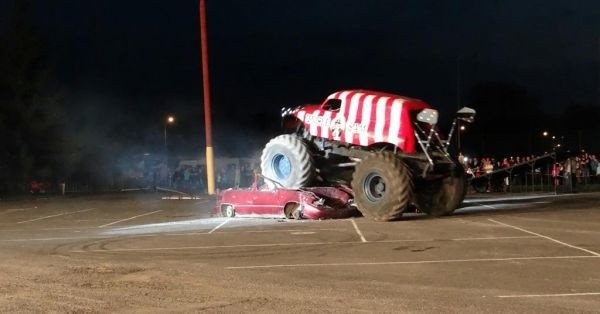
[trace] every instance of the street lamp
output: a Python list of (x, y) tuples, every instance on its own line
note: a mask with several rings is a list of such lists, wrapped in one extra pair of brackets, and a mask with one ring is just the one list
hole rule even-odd
[(171, 115), (168, 115), (166, 119), (164, 125), (164, 150), (166, 155), (167, 149), (167, 126), (174, 123), (175, 121), (175, 117)]

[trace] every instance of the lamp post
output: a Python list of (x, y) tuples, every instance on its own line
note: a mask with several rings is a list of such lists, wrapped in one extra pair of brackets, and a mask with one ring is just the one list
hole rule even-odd
[(457, 147), (460, 154), (461, 152), (461, 144), (460, 135), (462, 131), (463, 133), (466, 129), (465, 125), (460, 125), (457, 134)]
[(200, 38), (201, 60), (202, 67), (203, 89), (204, 106), (205, 132), (207, 180), (207, 191), (209, 195), (215, 194), (214, 160), (212, 138), (212, 124), (211, 115), (210, 92), (208, 52), (206, 13), (206, 0), (199, 0), (199, 18)]
[[(546, 140), (549, 136), (549, 132), (547, 131), (543, 131), (542, 134), (542, 135)], [(545, 147), (546, 145), (546, 141), (545, 139), (542, 146)], [(544, 149), (542, 150), (545, 155), (546, 151), (546, 150)], [(552, 143), (552, 150), (554, 150), (554, 146)], [(554, 136), (552, 136), (552, 139), (554, 139)]]
[(168, 115), (166, 119), (164, 125), (164, 146), (165, 158), (166, 160), (167, 146), (167, 126), (174, 123), (175, 121), (175, 117), (171, 115)]

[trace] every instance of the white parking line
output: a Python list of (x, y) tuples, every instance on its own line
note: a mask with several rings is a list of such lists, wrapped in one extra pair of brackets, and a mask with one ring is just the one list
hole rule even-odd
[(0, 212), (0, 216), (2, 214), (7, 214), (15, 212), (24, 211), (31, 209), (37, 208), (35, 207), (28, 207), (26, 208), (12, 208), (4, 209), (2, 210), (4, 211)]
[(86, 209), (77, 211), (63, 213), (59, 214), (51, 215), (23, 221), (16, 222), (19, 224), (36, 221), (50, 218), (77, 213), (86, 212), (92, 210), (96, 208), (88, 208), (90, 209)]
[(480, 203), (474, 203), (479, 205), (481, 206), (495, 210), (499, 209), (493, 206)]
[[(209, 249), (222, 249), (235, 248), (258, 247), (271, 247), (294, 246), (321, 246), (328, 245), (351, 244), (361, 244), (365, 242), (351, 241), (342, 241), (340, 242), (308, 242), (300, 243), (296, 242), (290, 243), (253, 244), (228, 245), (216, 246), (198, 246), (176, 247), (137, 248), (119, 249), (87, 250), (78, 250), (70, 251), (79, 253), (88, 252), (117, 252), (140, 251), (152, 251), (175, 250)], [(447, 239), (409, 239), (389, 240), (369, 241), (368, 244), (385, 244), (394, 243), (417, 242), (455, 241), (482, 240), (499, 240), (521, 238), (539, 238), (537, 237), (528, 236), (526, 237), (497, 237), (475, 238)], [(147, 235), (151, 237), (156, 235)], [(201, 233), (205, 235), (209, 233)]]
[(350, 219), (350, 220), (353, 225), (356, 232), (360, 238), (363, 243), (366, 242), (368, 242), (365, 238), (364, 236), (358, 227), (354, 219)]
[(10, 239), (4, 239), (0, 240), (0, 242), (20, 242), (39, 241), (45, 241), (66, 240), (74, 240), (95, 239), (107, 239), (112, 237), (102, 236), (84, 236), (82, 237), (59, 237), (37, 238), (32, 238)]
[(511, 239), (522, 239), (539, 238), (536, 236), (506, 236), (502, 237), (484, 237), (464, 238), (455, 238), (450, 240), (457, 241), (464, 241), (483, 240), (492, 240)]
[(131, 220), (136, 218), (145, 216), (160, 212), (164, 210), (157, 210), (152, 212), (142, 214), (127, 218), (116, 221), (106, 224), (97, 227), (100, 228), (101, 228), (109, 226), (122, 222)]
[(506, 295), (496, 296), (499, 298), (525, 298), (546, 297), (559, 297), (580, 296), (595, 296), (600, 295), (600, 292), (588, 292), (586, 293), (575, 293), (553, 294), (540, 294), (518, 295)]
[(406, 261), (376, 262), (335, 263), (321, 263), (291, 264), (256, 265), (250, 266), (237, 266), (225, 267), (225, 269), (251, 269), (282, 268), (315, 267), (363, 266), (399, 265), (408, 264), (425, 264), (448, 263), (477, 262), (496, 262), (503, 261), (526, 260), (566, 259), (598, 258), (595, 256), (584, 255), (586, 256), (549, 256), (523, 257), (501, 258), (462, 259), (434, 260)]
[(488, 219), (489, 221), (508, 227), (530, 234), (543, 238), (562, 245), (582, 251), (589, 253), (595, 256), (600, 257), (600, 253), (599, 253), (583, 248), (563, 242), (550, 237), (546, 236), (515, 226), (511, 225), (492, 219)]
[(226, 220), (222, 222), (222, 223), (215, 227), (213, 229), (208, 232), (208, 234), (212, 234), (213, 232), (217, 230), (231, 220), (229, 219)]

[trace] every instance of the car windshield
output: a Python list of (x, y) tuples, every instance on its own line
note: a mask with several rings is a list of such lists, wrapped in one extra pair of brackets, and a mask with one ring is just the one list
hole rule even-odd
[(256, 178), (256, 186), (258, 190), (274, 190), (278, 188), (283, 188), (283, 187), (280, 183), (276, 181), (263, 176), (259, 174)]

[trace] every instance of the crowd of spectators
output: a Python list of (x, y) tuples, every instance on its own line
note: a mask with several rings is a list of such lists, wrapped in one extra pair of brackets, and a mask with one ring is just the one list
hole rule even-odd
[[(216, 167), (215, 174), (216, 188), (220, 190), (236, 187), (247, 187), (251, 186), (253, 178), (252, 164), (241, 162), (239, 163), (231, 163)], [(205, 183), (206, 175), (206, 169), (204, 165), (180, 165), (178, 168), (172, 171), (169, 187), (180, 191), (197, 192), (205, 192), (207, 187)]]
[(527, 156), (520, 157), (522, 156), (513, 156), (495, 159), (494, 157), (483, 157), (479, 158), (477, 157), (469, 158), (460, 154), (459, 156), (459, 160), (463, 165), (468, 174), (472, 176), (479, 176), (483, 174), (488, 173), (488, 174), (500, 169), (507, 168), (517, 165), (529, 163), (537, 158), (533, 155)]
[(192, 191), (202, 191), (205, 189), (205, 185), (204, 180), (206, 176), (205, 168), (198, 166), (180, 166), (172, 172), (169, 186), (177, 190)]
[[(577, 184), (600, 183), (600, 166), (596, 155), (587, 153), (581, 153), (580, 155), (568, 158), (551, 163), (546, 160), (537, 161), (539, 157), (534, 155), (524, 156), (498, 158), (490, 157), (477, 157), (469, 158), (459, 154), (459, 158), (469, 177), (477, 177), (488, 174), (491, 174), (499, 170), (507, 170), (514, 166), (525, 165), (534, 166), (531, 168), (519, 168), (516, 172), (502, 171), (496, 175), (490, 176), (485, 189), (487, 191), (506, 191), (511, 184), (521, 184), (525, 174), (531, 174), (532, 169), (534, 175), (543, 176), (550, 176), (543, 179), (557, 186), (565, 184), (572, 186)], [(509, 175), (513, 173), (512, 177)]]
[(592, 184), (600, 182), (600, 168), (598, 159), (595, 154), (582, 153), (581, 155), (566, 159), (564, 162), (558, 162), (553, 165), (551, 173), (555, 185), (559, 185), (564, 183), (568, 183), (574, 185), (579, 184), (592, 183)]

